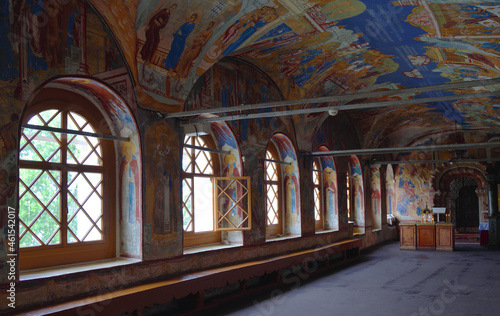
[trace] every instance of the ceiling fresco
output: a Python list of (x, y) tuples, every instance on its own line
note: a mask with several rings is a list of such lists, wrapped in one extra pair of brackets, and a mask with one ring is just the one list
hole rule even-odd
[[(244, 1), (232, 0), (200, 1), (163, 1), (137, 0), (135, 5), (129, 5), (127, 13), (134, 19), (136, 35), (134, 43), (117, 35), (119, 43), (136, 44), (136, 53), (132, 67), (140, 92), (152, 100), (151, 107), (156, 110), (171, 112), (182, 111), (184, 103), (197, 80), (216, 63), (225, 57), (237, 58), (255, 66), (272, 79), (286, 100), (420, 87), (441, 84), (498, 78), (500, 69), (500, 7), (497, 2), (456, 0), (452, 1), (401, 0), (397, 1), (321, 0), (271, 0)], [(422, 136), (454, 130), (457, 125), (464, 130), (494, 132), (499, 126), (498, 94), (480, 98), (461, 100), (450, 100), (349, 111), (347, 115), (360, 123), (361, 147), (376, 147), (385, 144), (405, 145)], [(455, 94), (490, 92), (498, 92), (499, 86), (491, 86), (418, 92), (351, 101), (351, 103), (443, 97)], [(309, 114), (294, 119), (312, 131), (325, 114)], [(117, 13), (102, 12), (103, 16), (110, 21), (117, 21)], [(338, 100), (327, 105), (343, 105)], [(327, 104), (307, 104), (306, 106), (324, 106)]]

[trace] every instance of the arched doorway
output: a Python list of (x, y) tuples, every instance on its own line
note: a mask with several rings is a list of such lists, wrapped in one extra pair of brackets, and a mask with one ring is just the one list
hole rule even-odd
[(483, 166), (476, 164), (463, 163), (459, 164), (449, 165), (436, 174), (434, 178), (434, 185), (438, 190), (439, 193), (434, 197), (434, 206), (445, 207), (450, 215), (451, 221), (456, 227), (456, 232), (464, 234), (478, 234), (479, 224), (488, 221), (488, 202), (486, 186), (485, 173)]
[(479, 225), (479, 218), (478, 214), (479, 210), (479, 200), (476, 192), (478, 185), (476, 181), (467, 177), (461, 177), (453, 180), (450, 184), (450, 208), (451, 220), (456, 226), (457, 233), (476, 233)]

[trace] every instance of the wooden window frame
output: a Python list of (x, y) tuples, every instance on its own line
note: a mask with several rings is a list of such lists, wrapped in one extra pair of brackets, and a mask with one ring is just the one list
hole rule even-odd
[[(113, 258), (116, 256), (116, 185), (114, 180), (116, 176), (116, 155), (113, 141), (101, 139), (100, 144), (102, 151), (102, 166), (84, 166), (68, 163), (64, 160), (66, 147), (61, 147), (61, 162), (57, 163), (30, 161), (19, 159), (19, 169), (57, 170), (61, 172), (61, 186), (60, 199), (61, 221), (63, 225), (66, 217), (63, 211), (67, 204), (66, 198), (67, 186), (67, 172), (73, 171), (86, 172), (102, 172), (103, 179), (102, 185), (103, 207), (102, 227), (103, 233), (103, 240), (74, 243), (66, 243), (66, 233), (61, 233), (61, 243), (56, 245), (45, 245), (20, 248), (20, 270), (26, 270), (51, 267)], [(46, 110), (58, 110), (62, 113), (72, 112), (80, 115), (88, 121), (97, 133), (104, 133), (101, 129), (105, 120), (97, 109), (85, 109), (81, 106), (72, 104), (57, 104), (57, 102), (45, 102), (29, 107), (22, 123), (27, 123), (32, 117)]]
[[(282, 176), (281, 165), (277, 163), (264, 161), (264, 179), (266, 199), (266, 237), (271, 237), (283, 234), (283, 208), (282, 191), (283, 187), (282, 182)], [(277, 202), (278, 224), (268, 224), (268, 197), (267, 197), (269, 185), (277, 185), (277, 197), (276, 195)], [(279, 160), (279, 153), (277, 148), (275, 144), (271, 141), (268, 146), (266, 150), (266, 158), (269, 151), (272, 160)], [(266, 165), (267, 163), (275, 165), (277, 174), (277, 180), (267, 180), (267, 170)]]
[[(313, 171), (313, 183), (314, 205), (314, 218), (318, 213), (320, 218), (317, 220), (315, 220), (315, 228), (318, 230), (324, 229), (325, 206), (325, 202), (324, 200), (325, 196), (324, 191), (324, 185), (323, 174), (317, 171)], [(315, 158), (313, 162), (313, 170), (322, 170), (321, 163), (318, 158)], [(314, 182), (317, 176), (319, 183)], [(316, 208), (318, 208), (320, 212), (316, 212)], [(319, 205), (315, 204), (319, 203)]]
[[(214, 203), (213, 207), (214, 213), (214, 231), (237, 231), (252, 230), (251, 197), (251, 177), (232, 177), (213, 177), (213, 189)], [(229, 190), (238, 190), (236, 189), (230, 189), (231, 185), (240, 186), (241, 196), (237, 195), (235, 200), (226, 193)], [(219, 198), (228, 199), (233, 203), (229, 210), (220, 210), (221, 204)], [(234, 222), (227, 215), (234, 210), (243, 214), (243, 218), (240, 218), (239, 222)]]
[[(183, 237), (184, 247), (191, 247), (209, 244), (220, 243), (222, 240), (222, 235), (220, 231), (194, 232), (194, 181), (195, 177), (210, 178), (213, 184), (213, 178), (215, 175), (220, 173), (220, 164), (218, 154), (210, 152), (207, 153), (212, 161), (213, 173), (209, 174), (199, 174), (195, 172), (195, 166), (192, 161), (190, 167), (190, 172), (186, 172), (182, 169), (182, 182), (186, 178), (190, 178), (193, 186), (191, 194), (192, 194), (191, 200), (192, 206), (191, 210), (193, 213), (193, 231), (183, 231)], [(201, 136), (190, 136), (193, 137), (201, 137), (208, 148), (216, 148), (215, 143), (212, 137), (208, 135), (203, 135)], [(192, 155), (196, 149), (190, 148)], [(191, 144), (194, 145), (194, 138)], [(182, 149), (186, 151), (186, 148)], [(184, 140), (184, 145), (186, 140)], [(184, 160), (184, 153), (183, 158)]]

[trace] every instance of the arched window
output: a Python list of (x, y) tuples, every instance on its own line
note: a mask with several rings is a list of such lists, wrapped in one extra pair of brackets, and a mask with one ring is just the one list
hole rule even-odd
[(313, 171), (314, 193), (315, 227), (317, 229), (323, 229), (324, 227), (323, 220), (324, 216), (323, 193), (323, 176), (321, 172), (322, 168), (320, 163), (319, 158), (315, 158), (313, 164)]
[(286, 135), (278, 133), (274, 135), (269, 142), (266, 150), (265, 173), (266, 212), (267, 216), (266, 227), (266, 236), (286, 235), (291, 236), (299, 236), (301, 233), (301, 218), (300, 214), (301, 210), (299, 175), (299, 170), (297, 162), (297, 156), (293, 144)]
[(213, 139), (207, 135), (201, 136), (186, 136), (184, 142), (184, 148), (182, 165), (183, 167), (183, 180), (182, 184), (183, 208), (184, 246), (192, 246), (220, 242), (222, 233), (214, 231), (213, 204), (213, 197), (212, 176), (219, 174), (219, 167), (218, 155), (202, 148), (211, 149), (215, 148)]
[(89, 112), (74, 106), (61, 109), (48, 106), (34, 106), (25, 114), (23, 123), (31, 126), (22, 129), (20, 141), (19, 166), (19, 221), (20, 265), (21, 269), (31, 269), (114, 257), (116, 240), (115, 215), (115, 158), (112, 141), (100, 139), (94, 136), (102, 133), (100, 128), (107, 128), (104, 118), (97, 111)]
[[(338, 201), (337, 177), (335, 164), (332, 156), (321, 156), (314, 159), (313, 165), (313, 169), (315, 208), (315, 213), (316, 229), (335, 230), (339, 230)], [(329, 151), (329, 149), (325, 146), (320, 146), (317, 151)]]
[(283, 231), (282, 225), (283, 215), (281, 209), (281, 184), (281, 165), (273, 161), (279, 161), (278, 149), (275, 144), (271, 140), (266, 151), (265, 173), (265, 177), (266, 207), (267, 220), (266, 221), (266, 236), (274, 236), (282, 233)]

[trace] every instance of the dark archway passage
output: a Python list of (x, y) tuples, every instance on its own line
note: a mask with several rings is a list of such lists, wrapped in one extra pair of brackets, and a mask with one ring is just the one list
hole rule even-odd
[(479, 203), (476, 191), (478, 186), (476, 181), (474, 179), (466, 177), (461, 177), (453, 180), (450, 184), (450, 206), (451, 220), (456, 226), (456, 231), (459, 233), (477, 233), (479, 224)]
[(469, 185), (461, 188), (459, 192), (458, 199), (456, 222), (457, 230), (461, 233), (476, 233), (478, 229), (479, 223), (479, 218), (478, 213), (479, 209), (478, 198), (476, 193), (477, 185)]

